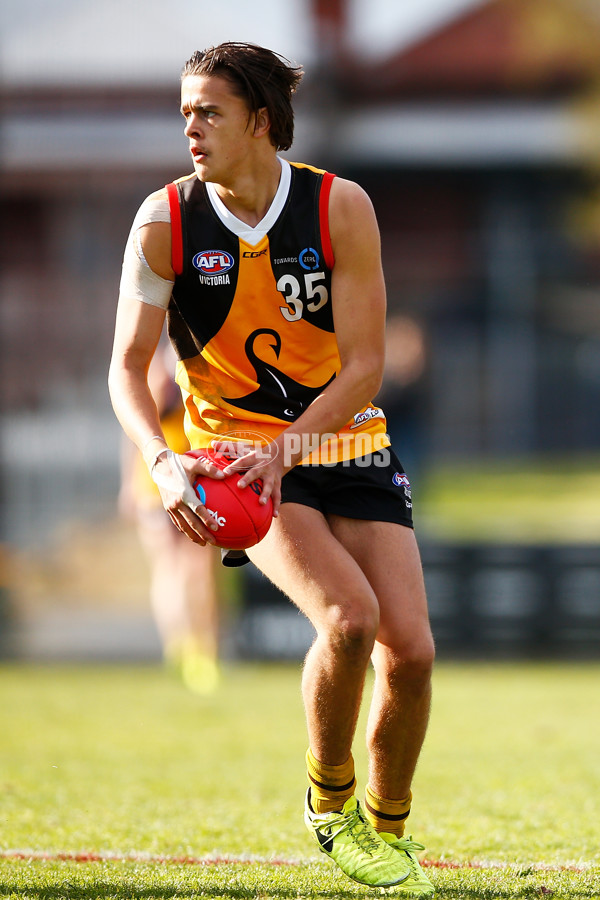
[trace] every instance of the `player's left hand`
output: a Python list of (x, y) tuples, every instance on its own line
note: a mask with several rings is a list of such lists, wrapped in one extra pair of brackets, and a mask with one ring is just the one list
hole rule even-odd
[(281, 480), (284, 474), (283, 456), (277, 443), (273, 442), (259, 447), (239, 441), (234, 444), (227, 442), (213, 441), (210, 446), (217, 452), (224, 452), (230, 457), (235, 457), (223, 470), (224, 475), (242, 473), (237, 485), (243, 489), (259, 478), (262, 482), (262, 488), (259, 502), (263, 505), (267, 503), (270, 496), (273, 504), (273, 515), (277, 517), (281, 501)]

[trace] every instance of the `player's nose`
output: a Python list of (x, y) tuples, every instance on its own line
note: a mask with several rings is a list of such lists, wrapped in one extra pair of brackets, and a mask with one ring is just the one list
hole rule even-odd
[(184, 131), (185, 136), (189, 138), (190, 137), (199, 135), (200, 131), (200, 121), (199, 117), (192, 113), (186, 120)]

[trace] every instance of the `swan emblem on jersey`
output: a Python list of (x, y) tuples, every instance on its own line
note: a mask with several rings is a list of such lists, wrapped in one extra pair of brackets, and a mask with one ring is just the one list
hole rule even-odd
[(317, 387), (306, 386), (296, 381), (269, 362), (262, 359), (255, 354), (254, 346), (257, 338), (262, 335), (270, 335), (274, 340), (269, 345), (274, 352), (275, 359), (279, 358), (282, 344), (280, 335), (274, 329), (257, 329), (250, 334), (245, 343), (245, 354), (255, 370), (258, 388), (248, 395), (238, 398), (223, 398), (228, 404), (252, 412), (264, 414), (288, 421), (296, 419), (310, 404), (334, 379), (335, 374), (324, 384)]

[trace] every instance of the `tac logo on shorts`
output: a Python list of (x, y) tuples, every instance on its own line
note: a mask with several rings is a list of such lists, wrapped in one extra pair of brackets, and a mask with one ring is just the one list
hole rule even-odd
[(210, 250), (197, 253), (193, 258), (192, 262), (194, 267), (205, 276), (216, 276), (223, 275), (229, 271), (235, 264), (234, 258), (228, 252), (221, 250)]
[(404, 488), (405, 501), (408, 508), (412, 508), (412, 495), (410, 483), (408, 477), (403, 473), (395, 472), (392, 478), (393, 485)]
[(308, 271), (313, 271), (319, 268), (320, 260), (318, 252), (315, 249), (308, 247), (301, 251), (298, 257), (298, 261), (303, 268)]

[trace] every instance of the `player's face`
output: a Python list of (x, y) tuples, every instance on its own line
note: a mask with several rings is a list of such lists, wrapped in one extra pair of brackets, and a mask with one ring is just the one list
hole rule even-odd
[(234, 93), (230, 84), (224, 77), (197, 75), (183, 78), (181, 94), (181, 111), (186, 121), (184, 132), (187, 137), (197, 176), (201, 181), (218, 183), (227, 186), (233, 182), (247, 158), (251, 147), (254, 117), (250, 116), (246, 103)]

